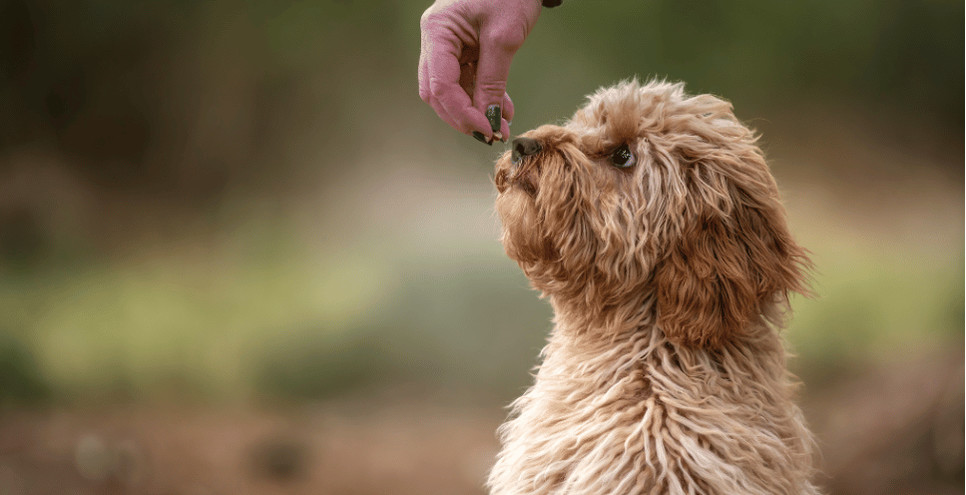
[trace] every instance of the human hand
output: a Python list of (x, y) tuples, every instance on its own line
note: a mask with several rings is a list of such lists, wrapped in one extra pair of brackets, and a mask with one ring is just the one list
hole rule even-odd
[(541, 0), (437, 0), (424, 13), (420, 21), (421, 33), (421, 49), (418, 72), (420, 97), (434, 109), (440, 118), (459, 131), (468, 134), (487, 144), (509, 138), (509, 121), (513, 118), (514, 106), (505, 89), (512, 58), (523, 43), (538, 19), (541, 9)]

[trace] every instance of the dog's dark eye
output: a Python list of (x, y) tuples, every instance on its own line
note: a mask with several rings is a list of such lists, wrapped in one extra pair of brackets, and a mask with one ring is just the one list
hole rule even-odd
[(636, 163), (636, 159), (632, 152), (629, 149), (627, 145), (622, 145), (611, 154), (611, 161), (614, 166), (621, 168), (628, 168), (632, 166)]

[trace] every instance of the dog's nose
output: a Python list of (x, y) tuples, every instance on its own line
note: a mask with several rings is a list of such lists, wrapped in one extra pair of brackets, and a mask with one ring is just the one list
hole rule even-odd
[(512, 163), (516, 164), (520, 162), (524, 157), (538, 153), (541, 149), (539, 142), (533, 139), (525, 137), (517, 137), (512, 142)]

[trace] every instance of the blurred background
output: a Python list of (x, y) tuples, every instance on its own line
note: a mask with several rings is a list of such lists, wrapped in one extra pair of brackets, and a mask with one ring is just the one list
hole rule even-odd
[[(522, 393), (550, 325), (550, 311), (499, 246), (491, 167), (504, 145), (486, 147), (446, 126), (417, 96), (418, 20), (429, 1), (274, 1), (0, 0), (0, 494), (233, 494), (238, 493), (477, 494), (497, 448), (495, 433), (510, 400)], [(964, 4), (956, 0), (859, 0), (771, 1), (573, 0), (545, 13), (515, 60), (508, 89), (516, 104), (515, 133), (568, 117), (595, 88), (633, 76), (684, 80), (692, 93), (712, 92), (734, 101), (738, 116), (757, 129), (785, 198), (794, 233), (814, 254), (816, 299), (795, 299), (795, 318), (785, 334), (798, 357), (790, 363), (803, 382), (802, 403), (823, 451), (821, 484), (834, 494), (942, 494), (963, 492), (964, 206), (963, 202)]]

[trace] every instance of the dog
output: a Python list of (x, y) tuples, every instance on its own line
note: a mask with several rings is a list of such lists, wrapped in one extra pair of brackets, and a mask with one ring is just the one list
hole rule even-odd
[(735, 118), (730, 103), (710, 95), (688, 96), (683, 85), (657, 81), (641, 84), (634, 79), (599, 91), (563, 125), (545, 125), (521, 135), (496, 162), (494, 181), (504, 249), (554, 308), (554, 324), (531, 387), (511, 405), (510, 417), (498, 430), (502, 446), (486, 483), (492, 494), (819, 494), (813, 482), (814, 440), (794, 399), (798, 384), (786, 368), (786, 352), (779, 332), (788, 312), (790, 292), (808, 294), (809, 257), (790, 235), (778, 190), (754, 133)]

